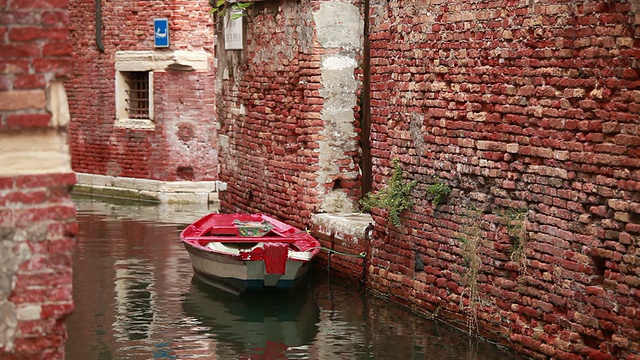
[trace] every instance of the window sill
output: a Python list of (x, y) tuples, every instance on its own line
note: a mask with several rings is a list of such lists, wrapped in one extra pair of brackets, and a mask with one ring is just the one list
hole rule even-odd
[(114, 125), (115, 128), (122, 128), (136, 130), (155, 130), (155, 124), (152, 120), (148, 119), (117, 119)]

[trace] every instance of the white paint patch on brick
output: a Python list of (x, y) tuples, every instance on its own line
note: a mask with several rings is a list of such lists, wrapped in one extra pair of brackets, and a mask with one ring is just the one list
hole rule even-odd
[(7, 351), (11, 351), (14, 346), (14, 341), (17, 330), (18, 321), (16, 317), (15, 304), (8, 301), (0, 301), (0, 319), (3, 319), (0, 323), (0, 347), (4, 347)]
[(358, 66), (354, 58), (347, 56), (336, 55), (334, 56), (328, 56), (322, 59), (322, 70), (335, 70), (354, 69)]
[(42, 308), (38, 305), (27, 305), (23, 306), (19, 306), (17, 310), (17, 320), (22, 321), (37, 320), (41, 318), (41, 314)]
[(46, 89), (46, 109), (50, 112), (52, 117), (51, 122), (53, 126), (58, 127), (68, 126), (70, 119), (68, 100), (64, 86), (63, 81), (53, 81), (48, 83)]
[(316, 24), (317, 38), (322, 47), (329, 48), (335, 47), (347, 50), (358, 50), (362, 48), (363, 30), (363, 22), (360, 16), (360, 11), (358, 7), (350, 3), (344, 2), (322, 2), (319, 10), (313, 13), (313, 18)]

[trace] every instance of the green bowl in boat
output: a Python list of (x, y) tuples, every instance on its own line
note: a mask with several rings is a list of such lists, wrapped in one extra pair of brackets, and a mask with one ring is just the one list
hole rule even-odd
[(258, 222), (245, 222), (238, 220), (234, 220), (233, 223), (238, 231), (239, 235), (243, 237), (260, 237), (265, 235), (270, 232), (273, 228), (272, 224), (266, 221)]

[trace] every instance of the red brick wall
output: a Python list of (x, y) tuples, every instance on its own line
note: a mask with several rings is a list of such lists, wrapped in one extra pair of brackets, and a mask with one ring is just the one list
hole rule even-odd
[(359, 237), (339, 232), (334, 229), (326, 229), (318, 227), (316, 224), (312, 224), (309, 229), (312, 234), (320, 243), (324, 249), (315, 260), (316, 264), (321, 266), (330, 268), (334, 276), (340, 277), (352, 282), (364, 284), (368, 276), (368, 262), (371, 258), (371, 254), (370, 241), (364, 237), (364, 233)]
[(71, 46), (68, 40), (68, 20), (64, 2), (52, 2), (45, 5), (31, 3), (27, 1), (9, 2), (0, 2), (0, 60), (0, 72), (3, 76), (0, 80), (0, 92), (4, 93), (0, 101), (0, 130), (15, 129), (31, 127), (51, 127), (51, 115), (46, 111), (44, 90), (49, 80), (67, 75), (70, 65)]
[(69, 187), (75, 183), (75, 175), (70, 173), (34, 175), (0, 179), (0, 220), (3, 268), (9, 272), (4, 274), (11, 282), (11, 292), (7, 299), (9, 303), (4, 303), (1, 295), (3, 321), (17, 321), (10, 343), (0, 344), (0, 359), (64, 359), (64, 343), (67, 337), (64, 319), (73, 312), (72, 271), (72, 256), (77, 230), (75, 207), (69, 196)]
[(115, 51), (154, 51), (153, 18), (169, 18), (170, 38), (170, 50), (212, 51), (213, 34), (207, 1), (177, 1), (126, 2), (119, 4), (109, 1), (102, 1), (102, 28), (104, 53), (99, 51), (95, 39), (95, 3), (73, 0), (70, 3), (71, 37), (74, 47), (74, 66), (68, 90), (72, 116), (70, 130), (73, 170), (84, 173), (165, 180), (217, 180), (217, 141), (213, 98), (214, 90), (213, 63), (209, 72), (157, 71), (153, 73), (155, 105), (155, 130), (139, 130), (115, 128)]
[[(470, 288), (478, 286), (477, 332), (535, 358), (638, 358), (640, 353), (640, 293), (638, 251), (640, 232), (640, 141), (638, 45), (638, 4), (631, 1), (457, 1), (439, 2), (371, 0), (372, 146), (375, 189), (382, 188), (390, 175), (391, 160), (398, 157), (406, 178), (419, 181), (412, 196), (415, 206), (403, 214), (403, 225), (397, 228), (387, 222), (384, 210), (373, 210), (376, 228), (369, 246), (361, 239), (340, 242), (318, 234), (323, 243), (354, 254), (368, 248), (368, 288), (423, 311), (454, 320), (463, 328), (473, 317), (469, 305)], [(309, 214), (318, 209), (318, 194), (312, 191), (321, 123), (318, 116), (322, 103), (314, 95), (319, 85), (319, 57), (302, 29), (285, 33), (286, 26), (311, 24), (308, 10), (318, 3), (270, 2), (253, 7), (245, 51), (224, 57), (232, 66), (217, 107), (228, 146), (221, 146), (223, 180), (229, 182), (229, 190), (222, 194), (222, 208), (231, 211), (266, 211), (300, 226), (308, 223)], [(526, 209), (524, 260), (512, 260), (515, 244), (508, 213)], [(453, 190), (444, 203), (434, 210), (428, 190), (439, 178)], [(362, 260), (333, 258), (333, 266), (355, 277), (362, 273)], [(480, 260), (476, 285), (466, 278), (473, 260)], [(472, 252), (460, 238), (468, 240), (476, 233), (479, 247)]]
[[(53, 95), (63, 95), (60, 86), (71, 66), (71, 45), (68, 38), (68, 14), (65, 1), (32, 2), (26, 1), (0, 1), (0, 134), (5, 158), (0, 167), (0, 359), (63, 359), (66, 334), (64, 319), (73, 311), (71, 260), (77, 226), (75, 219), (75, 207), (69, 196), (69, 187), (75, 183), (75, 175), (70, 172), (70, 165), (62, 160), (59, 166), (44, 170), (30, 162), (41, 164), (35, 157), (60, 157), (63, 151), (45, 151), (53, 146), (47, 143), (66, 138), (64, 101), (56, 102)], [(14, 152), (15, 161), (20, 161), (20, 166), (6, 160), (7, 152), (28, 142), (40, 140), (36, 147)], [(47, 96), (58, 111), (46, 107)], [(50, 163), (56, 163), (60, 159), (54, 158)]]
[[(467, 320), (470, 284), (463, 279), (469, 267), (462, 240), (466, 232), (479, 231), (479, 286), (478, 332), (534, 357), (579, 358), (636, 357), (639, 351), (638, 284), (639, 189), (638, 46), (637, 5), (631, 2), (522, 2), (410, 2), (372, 1), (372, 147), (375, 188), (380, 189), (389, 177), (391, 159), (399, 158), (407, 178), (418, 180), (412, 209), (404, 213), (402, 228), (389, 225), (382, 210), (373, 210), (377, 224), (370, 247), (360, 239), (335, 243), (344, 251), (354, 253), (368, 248), (368, 287), (417, 308), (459, 321), (462, 327)], [(259, 1), (250, 9), (251, 25), (246, 28), (246, 49), (240, 52), (219, 51), (221, 88), (217, 110), (221, 125), (221, 179), (230, 185), (221, 196), (224, 211), (268, 212), (303, 227), (319, 204), (316, 181), (318, 141), (321, 137), (320, 56), (324, 52), (315, 43), (311, 12), (319, 2)], [(510, 258), (515, 246), (509, 234), (508, 211), (527, 209), (525, 261), (519, 264)], [(434, 210), (428, 190), (438, 177), (453, 189), (446, 201)], [(333, 263), (346, 273), (361, 274), (362, 261), (344, 260)], [(425, 265), (416, 271), (416, 257)], [(325, 245), (334, 241), (320, 236)]]
[[(221, 193), (221, 207), (227, 211), (252, 212), (265, 212), (275, 214), (287, 214), (287, 218), (299, 223), (301, 219), (308, 218), (317, 200), (314, 194), (306, 194), (306, 181), (313, 178), (312, 167), (317, 160), (316, 145), (314, 137), (318, 136), (320, 122), (317, 115), (321, 106), (316, 102), (317, 98), (304, 95), (315, 92), (319, 79), (313, 77), (318, 75), (319, 58), (312, 55), (312, 44), (304, 38), (312, 25), (304, 13), (310, 9), (299, 9), (293, 4), (282, 1), (255, 3), (250, 10), (252, 25), (246, 27), (246, 48), (242, 51), (240, 61), (237, 56), (239, 52), (225, 53), (222, 43), (218, 50), (219, 67), (225, 66), (222, 62), (227, 62), (231, 71), (229, 80), (223, 83), (222, 95), (218, 100), (218, 115), (222, 125), (220, 132), (229, 138), (229, 147), (221, 147), (221, 180), (229, 183), (228, 191)], [(235, 110), (243, 106), (245, 115), (239, 116)], [(300, 32), (284, 32), (299, 26)]]
[[(225, 52), (221, 42), (217, 51), (220, 69), (230, 68), (229, 79), (223, 82), (217, 108), (221, 126), (220, 133), (228, 138), (228, 145), (221, 145), (221, 179), (229, 184), (227, 191), (221, 193), (221, 208), (230, 212), (266, 212), (287, 220), (294, 225), (305, 227), (311, 214), (319, 209), (321, 201), (319, 197), (323, 190), (318, 190), (319, 152), (325, 122), (321, 117), (324, 101), (319, 92), (321, 88), (321, 56), (339, 50), (322, 48), (316, 43), (312, 13), (320, 5), (317, 1), (266, 1), (255, 3), (249, 10), (250, 25), (245, 30), (246, 45), (243, 51)], [(354, 179), (343, 179), (342, 186), (351, 197), (358, 197), (359, 187)], [(349, 165), (357, 161), (357, 154), (346, 154)]]
[[(481, 262), (477, 285), (480, 292), (479, 332), (536, 358), (640, 358), (640, 252), (640, 152), (639, 9), (636, 1), (453, 1), (425, 3), (420, 1), (385, 2), (373, 0), (372, 5), (372, 139), (375, 185), (378, 189), (387, 178), (391, 158), (400, 158), (406, 177), (420, 182), (412, 196), (416, 206), (405, 213), (402, 228), (387, 226), (383, 211), (375, 211), (374, 253), (369, 284), (375, 290), (390, 294), (420, 308), (465, 322), (470, 284), (463, 281), (469, 265), (460, 236), (478, 229), (481, 242), (476, 256)], [(511, 261), (512, 245), (504, 213), (517, 208), (528, 209), (526, 269)], [(435, 182), (434, 175), (454, 189), (445, 203), (433, 210), (427, 187)], [(423, 273), (414, 269), (416, 251), (425, 265)]]
[[(165, 135), (155, 138), (152, 144), (165, 151), (158, 151), (154, 149), (147, 155), (149, 166), (157, 179), (175, 180), (216, 180), (218, 175), (217, 140), (215, 109), (215, 98), (213, 89), (216, 80), (212, 73), (174, 72), (155, 73), (154, 84), (157, 90), (156, 97), (156, 122), (161, 125), (158, 133)], [(188, 168), (193, 168), (193, 178), (187, 173), (176, 174), (181, 167)], [(188, 119), (200, 119), (192, 122)]]

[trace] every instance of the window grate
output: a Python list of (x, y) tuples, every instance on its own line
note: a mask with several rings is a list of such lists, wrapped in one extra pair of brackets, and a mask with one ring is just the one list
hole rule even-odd
[(127, 104), (126, 109), (130, 118), (135, 119), (149, 119), (149, 85), (148, 72), (125, 72), (125, 81), (128, 86), (128, 90), (126, 90), (127, 96), (126, 100)]

